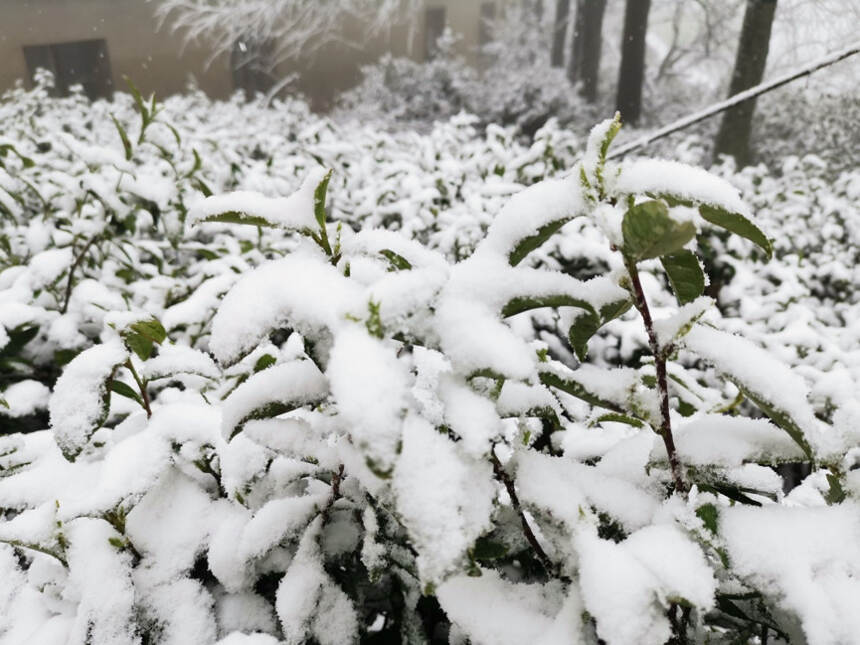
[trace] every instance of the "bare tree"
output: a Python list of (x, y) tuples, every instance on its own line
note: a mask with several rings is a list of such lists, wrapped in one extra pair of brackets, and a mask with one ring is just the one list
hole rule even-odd
[[(730, 97), (761, 83), (765, 70), (777, 0), (748, 0), (729, 92)], [(750, 141), (755, 102), (753, 98), (732, 108), (725, 113), (715, 141), (714, 152), (715, 157), (725, 154), (733, 156), (739, 165), (748, 165), (751, 156)]]
[(286, 61), (311, 57), (322, 48), (336, 41), (344, 41), (344, 25), (350, 21), (364, 27), (363, 37), (372, 36), (389, 26), (399, 17), (424, 4), (419, 0), (155, 0), (160, 21), (181, 33), (185, 41), (204, 42), (212, 49), (210, 62), (223, 55), (230, 56), (234, 69), (253, 75), (267, 74), (275, 78), (279, 66)]
[(568, 76), (572, 83), (581, 83), (581, 95), (589, 102), (595, 102), (598, 94), (599, 70), (602, 46), (602, 28), (606, 5), (606, 0), (577, 0), (571, 56), (568, 69)]
[(622, 54), (617, 91), (616, 108), (627, 123), (636, 124), (641, 116), (642, 92), (645, 65), (646, 39), (651, 0), (627, 0), (625, 8), (624, 26), (621, 46)]
[(556, 8), (551, 55), (551, 66), (560, 68), (564, 66), (564, 48), (567, 36), (567, 32), (570, 10), (570, 0), (556, 0)]

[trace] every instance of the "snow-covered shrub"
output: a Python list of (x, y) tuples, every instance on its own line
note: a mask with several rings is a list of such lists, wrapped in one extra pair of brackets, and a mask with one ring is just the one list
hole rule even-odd
[(832, 175), (856, 169), (860, 163), (857, 142), (860, 138), (860, 99), (855, 92), (816, 93), (786, 89), (762, 97), (758, 103), (753, 143), (758, 159), (775, 169), (780, 167), (786, 157), (798, 155), (814, 155), (826, 161)]
[(422, 63), (405, 57), (383, 57), (379, 62), (363, 67), (361, 84), (342, 94), (339, 100), (338, 119), (348, 121), (370, 121), (386, 127), (426, 129), (436, 121), (445, 120), (461, 112), (477, 115), (482, 124), (512, 125), (529, 138), (551, 119), (565, 125), (590, 122), (594, 109), (581, 99), (563, 69), (550, 67), (544, 42), (527, 42), (519, 47), (510, 45), (509, 33), (482, 48), (482, 65), (479, 72), (454, 51), (456, 40), (448, 29), (440, 40), (437, 57)]
[[(826, 424), (814, 415), (807, 382), (755, 343), (733, 334), (709, 298), (694, 239), (712, 227), (770, 256), (773, 244), (750, 219), (751, 211), (728, 181), (679, 163), (645, 160), (614, 164), (605, 159), (619, 123), (610, 121), (595, 128), (581, 163), (512, 197), (462, 258), (440, 251), (433, 226), (411, 228), (420, 216), (404, 217), (398, 231), (335, 217), (338, 191), (331, 172), (308, 163), (302, 186), (287, 199), (241, 190), (194, 200), (185, 219), (199, 254), (220, 285), (197, 289), (195, 311), (217, 309), (213, 319), (194, 331), (173, 308), (133, 293), (130, 306), (105, 304), (95, 343), (70, 360), (50, 397), (51, 429), (0, 442), (0, 635), (8, 642), (236, 644), (385, 642), (524, 643), (804, 642), (854, 643), (860, 630), (852, 605), (860, 590), (860, 481), (857, 476), (858, 402), (848, 397)], [(635, 368), (587, 361), (601, 329), (617, 325), (647, 349)], [(548, 251), (578, 244), (606, 263), (603, 273), (584, 282), (553, 267)], [(559, 361), (534, 322), (548, 313), (569, 342), (569, 361)], [(806, 463), (813, 473), (787, 496), (774, 465)], [(136, 290), (176, 285), (158, 274)], [(599, 232), (604, 255), (587, 250)]]

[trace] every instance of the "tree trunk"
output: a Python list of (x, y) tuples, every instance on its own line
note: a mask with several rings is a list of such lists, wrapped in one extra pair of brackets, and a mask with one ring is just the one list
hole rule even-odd
[(642, 90), (644, 77), (646, 42), (646, 38), (651, 0), (626, 0), (623, 37), (621, 46), (622, 52), (618, 84), (616, 106), (625, 122), (636, 124), (641, 116)]
[(562, 68), (564, 65), (564, 47), (567, 35), (567, 29), (569, 17), (570, 0), (556, 0), (556, 8), (553, 37), (551, 56), (551, 63), (552, 67)]
[(577, 0), (576, 13), (572, 45), (571, 58), (568, 71), (571, 82), (581, 82), (581, 94), (588, 102), (593, 103), (597, 100), (600, 62), (602, 45), (602, 27), (606, 4), (606, 0)]
[[(729, 97), (762, 83), (769, 49), (771, 31), (778, 0), (747, 0), (746, 9), (729, 92)], [(724, 154), (733, 156), (739, 166), (749, 165), (751, 158), (750, 139), (756, 100), (752, 98), (726, 111), (715, 141), (714, 152), (715, 159)]]

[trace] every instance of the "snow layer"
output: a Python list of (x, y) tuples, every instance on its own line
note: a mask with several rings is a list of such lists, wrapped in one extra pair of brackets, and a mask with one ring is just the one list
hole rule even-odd
[[(438, 580), (453, 570), (477, 538), (488, 528), (496, 492), (492, 480), (491, 465), (486, 461), (478, 461), (461, 454), (453, 444), (425, 421), (410, 414), (404, 422), (402, 453), (393, 476), (393, 487), (402, 521), (410, 532), (419, 555), (417, 561), (422, 579), (429, 581)], [(470, 491), (468, 495), (461, 494), (466, 490)]]
[(721, 509), (720, 532), (726, 541), (733, 568), (748, 581), (797, 615), (810, 645), (835, 645), (839, 643), (857, 643), (860, 632), (860, 615), (857, 611), (857, 600), (860, 596), (860, 508), (854, 501), (842, 505), (822, 508), (738, 507)]
[(106, 415), (105, 399), (108, 395), (107, 382), (118, 367), (128, 359), (129, 355), (118, 339), (112, 342), (95, 346), (81, 353), (68, 364), (56, 383), (49, 407), (51, 426), (57, 442), (64, 454), (72, 458), (81, 452), (92, 434)]
[(249, 191), (241, 191), (209, 197), (194, 206), (189, 212), (188, 221), (191, 225), (205, 222), (207, 218), (227, 213), (238, 213), (267, 222), (272, 226), (277, 226), (290, 230), (313, 230), (317, 228), (314, 212), (314, 192), (328, 171), (321, 168), (314, 168), (309, 174), (298, 191), (288, 198), (271, 198)]

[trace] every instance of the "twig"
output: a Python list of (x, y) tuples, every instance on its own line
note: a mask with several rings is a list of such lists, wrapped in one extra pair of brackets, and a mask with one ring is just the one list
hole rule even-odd
[(340, 463), (338, 470), (333, 474), (331, 482), (331, 493), (330, 497), (321, 513), (323, 520), (323, 524), (327, 523), (329, 518), (330, 512), (337, 500), (341, 497), (340, 486), (345, 477), (344, 472), (344, 465)]
[(687, 489), (683, 479), (680, 462), (678, 458), (671, 427), (666, 361), (668, 348), (661, 348), (658, 341), (650, 311), (641, 283), (635, 261), (625, 263), (632, 283), (634, 294), (634, 305), (642, 317), (648, 335), (649, 345), (655, 360), (657, 383), (660, 400), (661, 422), (659, 433), (663, 439), (666, 449), (676, 490), (685, 493)]
[(152, 413), (149, 396), (145, 385), (140, 378), (132, 363), (131, 358), (129, 358), (124, 365), (131, 373), (136, 383), (141, 394), (141, 399), (148, 418), (151, 418)]
[(60, 310), (60, 314), (66, 314), (69, 306), (73, 285), (74, 274), (77, 268), (80, 266), (91, 246), (95, 243), (102, 237), (101, 232), (90, 239), (85, 245), (82, 250), (76, 258), (73, 264), (70, 268), (64, 297), (64, 301)]
[(495, 453), (491, 451), (491, 460), (496, 478), (504, 485), (511, 500), (512, 507), (519, 516), (522, 526), (524, 535), (547, 573), (552, 574), (557, 571), (557, 567), (555, 567), (538, 541), (523, 511), (517, 494), (515, 488), (514, 482), (505, 470)]
[(762, 95), (798, 79), (809, 75), (821, 69), (832, 65), (840, 61), (860, 53), (860, 40), (847, 48), (831, 54), (795, 71), (788, 73), (773, 80), (760, 84), (693, 114), (682, 118), (648, 135), (616, 149), (608, 155), (608, 159), (618, 158), (676, 132), (687, 128), (695, 124), (725, 111), (739, 104)]

